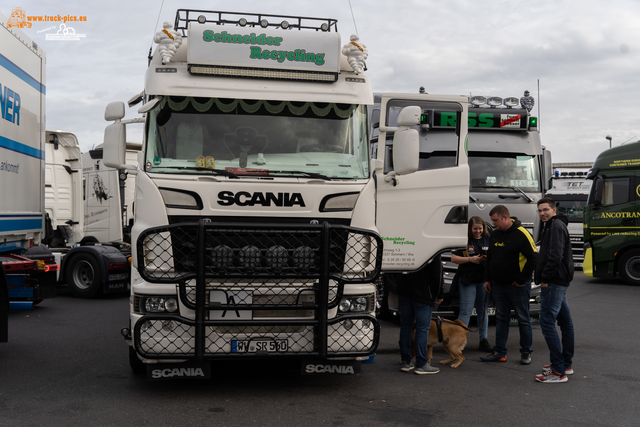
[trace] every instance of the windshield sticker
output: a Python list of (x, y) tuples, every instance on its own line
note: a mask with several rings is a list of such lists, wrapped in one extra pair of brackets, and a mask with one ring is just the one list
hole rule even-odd
[(160, 157), (154, 157), (153, 161), (153, 165), (155, 166), (159, 166), (160, 165), (162, 161)]
[(519, 187), (537, 187), (538, 185), (538, 181), (532, 180), (510, 180), (510, 186)]
[(248, 168), (230, 167), (226, 167), (225, 170), (232, 173), (236, 175), (269, 175), (269, 170), (265, 169)]

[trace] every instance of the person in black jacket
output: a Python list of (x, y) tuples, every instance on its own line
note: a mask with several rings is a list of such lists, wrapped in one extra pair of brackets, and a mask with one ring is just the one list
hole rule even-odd
[[(549, 348), (550, 354), (550, 365), (543, 366), (543, 373), (535, 376), (538, 382), (561, 383), (567, 381), (567, 374), (573, 374), (572, 363), (574, 348), (574, 328), (566, 296), (566, 291), (573, 278), (574, 268), (571, 244), (566, 224), (569, 223), (565, 215), (557, 215), (556, 202), (550, 198), (544, 198), (538, 201), (538, 214), (544, 225), (541, 244), (535, 274), (535, 281), (541, 285), (541, 301), (540, 328)], [(556, 327), (556, 320), (562, 334), (561, 342)]]
[[(400, 371), (409, 372), (415, 368), (414, 373), (419, 374), (438, 374), (439, 368), (428, 365), (427, 352), (428, 336), (431, 323), (431, 317), (434, 304), (439, 304), (445, 291), (441, 285), (442, 271), (441, 258), (437, 256), (420, 270), (416, 272), (398, 276), (396, 289), (399, 301), (400, 317), (400, 335), (399, 342), (402, 366)], [(412, 335), (415, 326), (416, 331), (415, 338), (416, 362), (412, 365), (411, 349)]]
[(506, 346), (509, 330), (511, 307), (514, 310), (519, 323), (521, 364), (527, 365), (531, 363), (532, 330), (529, 312), (529, 303), (532, 275), (535, 269), (537, 252), (536, 246), (530, 233), (522, 227), (520, 221), (516, 218), (511, 218), (508, 209), (503, 205), (497, 205), (490, 212), (490, 217), (496, 230), (491, 234), (488, 252), (484, 286), (485, 292), (491, 292), (496, 306), (496, 344), (492, 354), (481, 357), (481, 361), (494, 362), (506, 362), (507, 351)]
[(485, 291), (483, 287), (485, 262), (490, 238), (485, 220), (478, 216), (474, 216), (469, 219), (468, 230), (468, 241), (466, 250), (453, 252), (451, 258), (452, 262), (459, 265), (457, 273), (455, 277), (459, 277), (458, 289), (460, 309), (458, 319), (468, 326), (475, 305), (476, 310), (480, 342), (479, 350), (492, 353), (492, 349), (487, 338), (488, 326), (488, 317)]

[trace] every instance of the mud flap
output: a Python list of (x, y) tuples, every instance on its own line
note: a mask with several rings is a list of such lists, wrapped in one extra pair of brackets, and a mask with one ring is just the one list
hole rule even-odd
[(147, 379), (152, 380), (181, 379), (189, 378), (190, 379), (211, 379), (211, 363), (171, 363), (147, 364)]
[(332, 374), (353, 375), (361, 373), (361, 361), (353, 360), (344, 361), (338, 360), (314, 359), (306, 359), (302, 361), (301, 370), (301, 375)]

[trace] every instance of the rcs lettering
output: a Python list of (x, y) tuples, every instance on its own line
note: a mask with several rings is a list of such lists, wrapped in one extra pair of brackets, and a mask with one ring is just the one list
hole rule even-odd
[(16, 123), (19, 127), (20, 123), (20, 115), (21, 99), (18, 93), (10, 89), (5, 85), (4, 91), (0, 83), (0, 109), (2, 117), (6, 120), (12, 123)]
[[(487, 127), (489, 128), (494, 126), (493, 113), (480, 113), (468, 112), (468, 127)], [(456, 127), (456, 112), (443, 112), (440, 116), (441, 119), (440, 126), (445, 127)]]

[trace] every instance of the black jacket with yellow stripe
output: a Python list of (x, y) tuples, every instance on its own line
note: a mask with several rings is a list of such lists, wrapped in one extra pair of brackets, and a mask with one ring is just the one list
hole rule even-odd
[(522, 226), (520, 221), (516, 217), (512, 217), (512, 225), (507, 231), (496, 230), (491, 233), (489, 247), (487, 254), (487, 262), (485, 270), (485, 281), (500, 285), (510, 285), (515, 282), (519, 284), (523, 284), (531, 280), (536, 266), (537, 254), (536, 246), (530, 233)]

